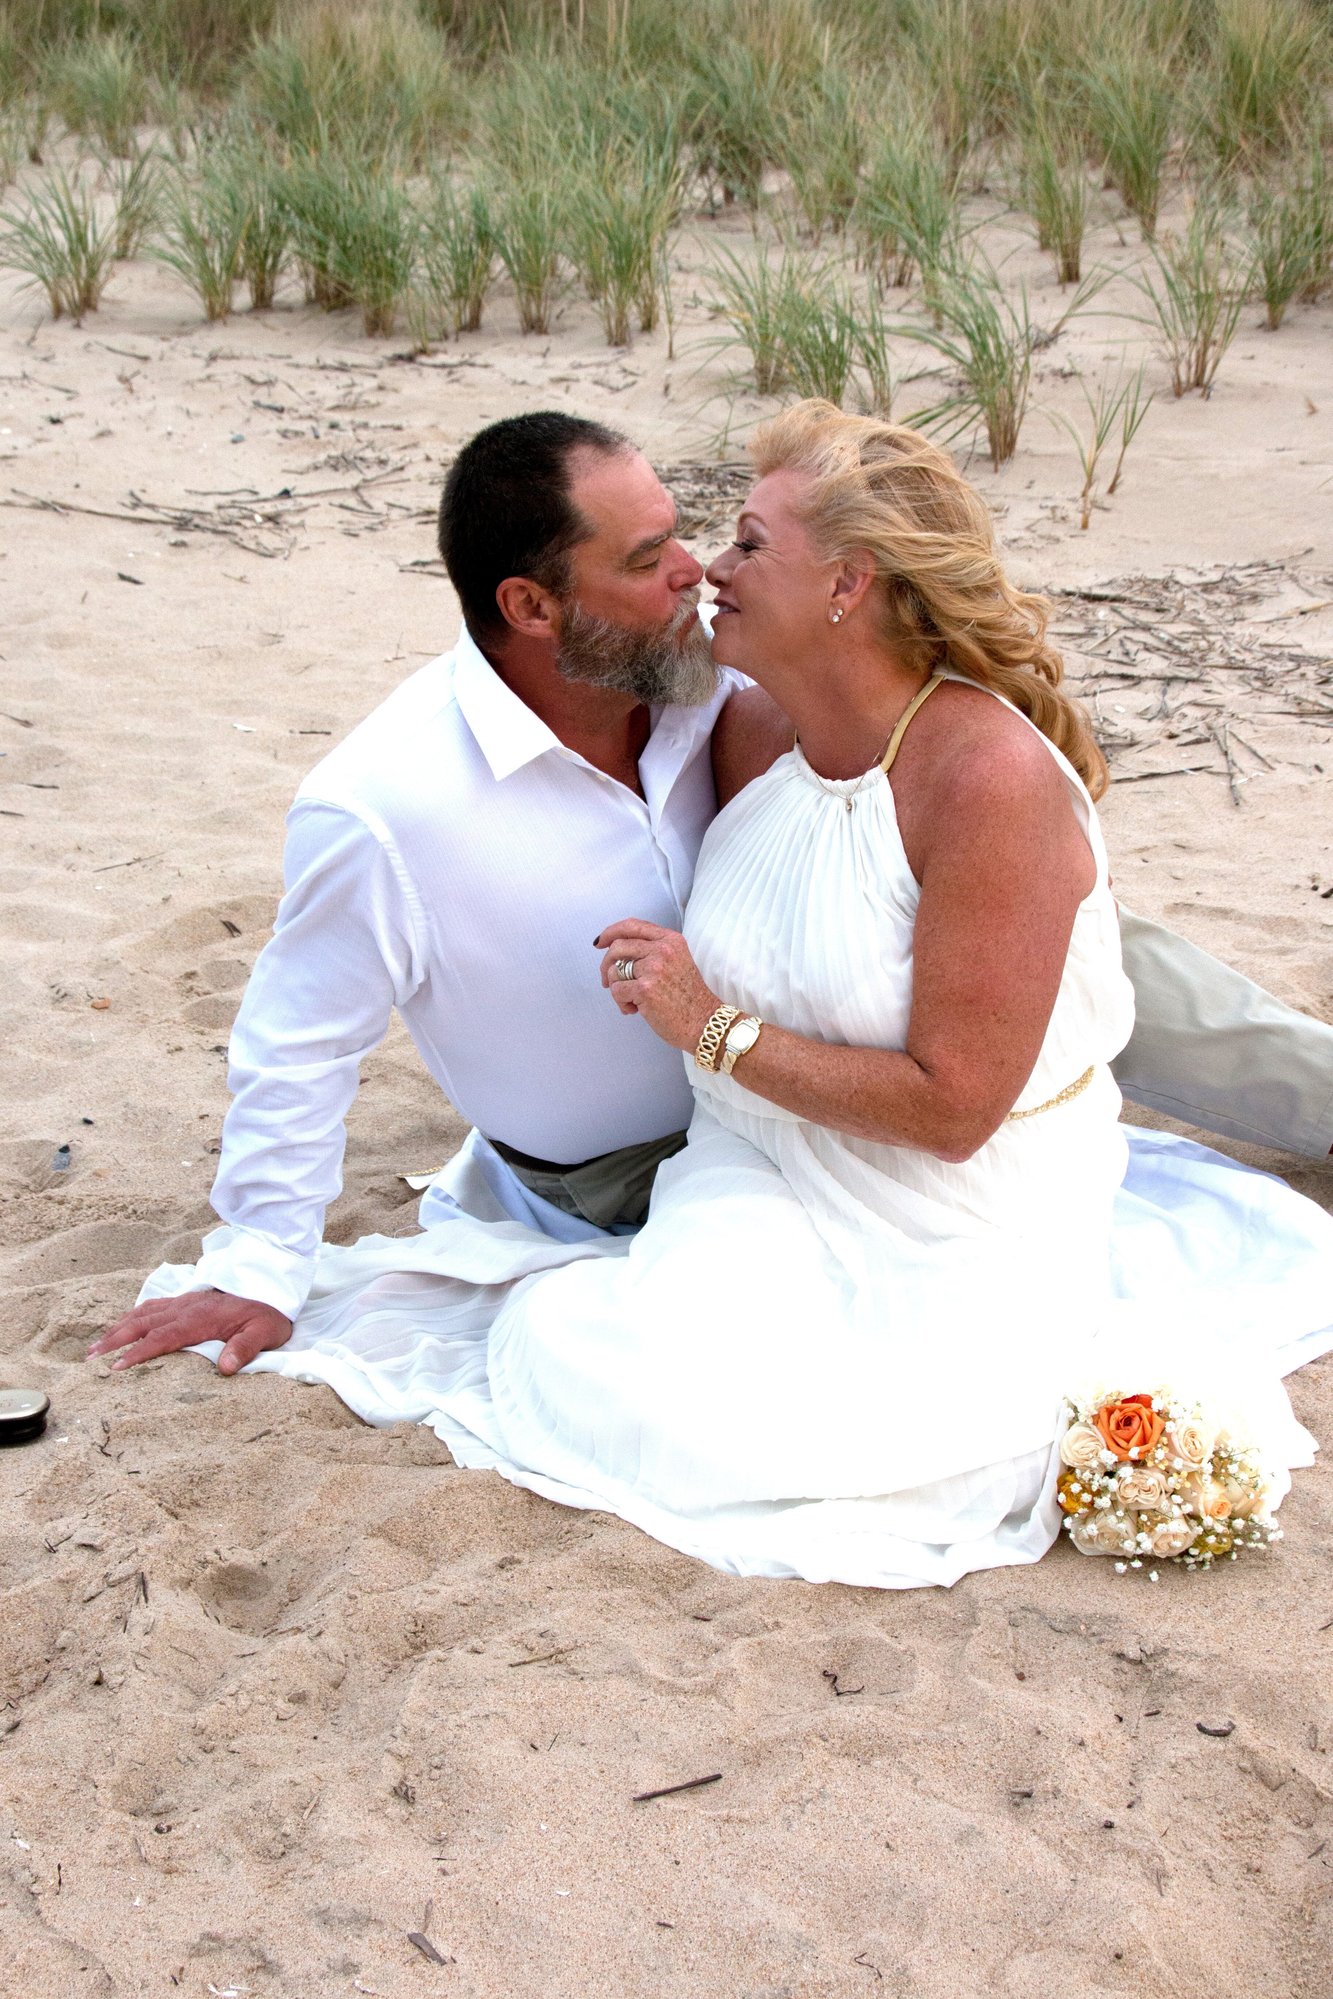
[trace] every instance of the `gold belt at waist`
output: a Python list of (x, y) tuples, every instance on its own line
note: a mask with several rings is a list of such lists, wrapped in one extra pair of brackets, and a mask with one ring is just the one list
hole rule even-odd
[(1050, 1099), (1025, 1109), (1011, 1111), (1004, 1121), (1008, 1122), (1026, 1119), (1050, 1110), (1082, 1094), (1091, 1083), (1096, 1072), (1096, 1064), (1089, 1066), (1081, 1076)]

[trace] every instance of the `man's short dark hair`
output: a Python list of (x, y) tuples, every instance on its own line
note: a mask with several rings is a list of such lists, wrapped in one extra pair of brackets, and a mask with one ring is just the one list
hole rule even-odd
[(490, 424), (466, 444), (447, 474), (440, 505), (438, 537), (441, 556), (461, 605), (467, 628), (480, 642), (503, 631), (505, 622), (495, 600), (499, 584), (508, 577), (527, 577), (559, 597), (568, 592), (572, 549), (594, 531), (570, 501), (571, 461), (578, 450), (610, 457), (633, 448), (627, 439), (600, 423), (559, 412), (533, 412)]

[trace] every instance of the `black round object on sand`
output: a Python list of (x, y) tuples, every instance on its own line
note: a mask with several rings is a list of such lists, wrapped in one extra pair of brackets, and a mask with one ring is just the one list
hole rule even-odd
[(32, 1441), (44, 1431), (50, 1406), (48, 1397), (42, 1391), (19, 1389), (0, 1389), (0, 1447)]

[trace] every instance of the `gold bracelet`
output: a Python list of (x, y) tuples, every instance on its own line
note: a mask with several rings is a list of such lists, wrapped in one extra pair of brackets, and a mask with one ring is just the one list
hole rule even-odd
[(740, 1015), (740, 1008), (721, 1004), (709, 1018), (702, 1032), (694, 1054), (694, 1060), (699, 1067), (711, 1071), (715, 1071), (718, 1054), (728, 1029)]

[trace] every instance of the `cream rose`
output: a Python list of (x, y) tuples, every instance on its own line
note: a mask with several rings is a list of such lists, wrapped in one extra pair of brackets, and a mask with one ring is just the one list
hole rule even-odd
[(1216, 1481), (1196, 1474), (1183, 1482), (1180, 1493), (1180, 1502), (1192, 1512), (1211, 1522), (1225, 1521), (1231, 1517), (1233, 1507), (1226, 1488)]
[(1240, 1520), (1248, 1519), (1264, 1510), (1268, 1492), (1263, 1486), (1256, 1489), (1237, 1481), (1227, 1480), (1221, 1488), (1231, 1505), (1231, 1517)]
[(1116, 1494), (1121, 1506), (1137, 1512), (1162, 1510), (1166, 1505), (1168, 1494), (1167, 1482), (1163, 1473), (1155, 1468), (1144, 1466), (1132, 1466), (1121, 1471), (1116, 1481)]
[(1145, 1520), (1140, 1524), (1151, 1535), (1151, 1553), (1155, 1558), (1168, 1559), (1184, 1553), (1192, 1544), (1200, 1530), (1198, 1524), (1180, 1516), (1163, 1516), (1155, 1521)]
[(1096, 1512), (1076, 1519), (1071, 1524), (1070, 1537), (1081, 1553), (1089, 1555), (1116, 1555), (1134, 1552), (1135, 1547), (1133, 1526), (1128, 1522), (1118, 1522), (1111, 1513)]
[(1180, 1459), (1185, 1467), (1198, 1469), (1207, 1461), (1214, 1447), (1214, 1435), (1201, 1421), (1186, 1419), (1170, 1427), (1164, 1440), (1165, 1448), (1171, 1457)]
[(1059, 1445), (1060, 1457), (1065, 1465), (1077, 1470), (1095, 1469), (1100, 1465), (1102, 1453), (1106, 1448), (1103, 1438), (1089, 1423), (1075, 1422), (1065, 1433)]

